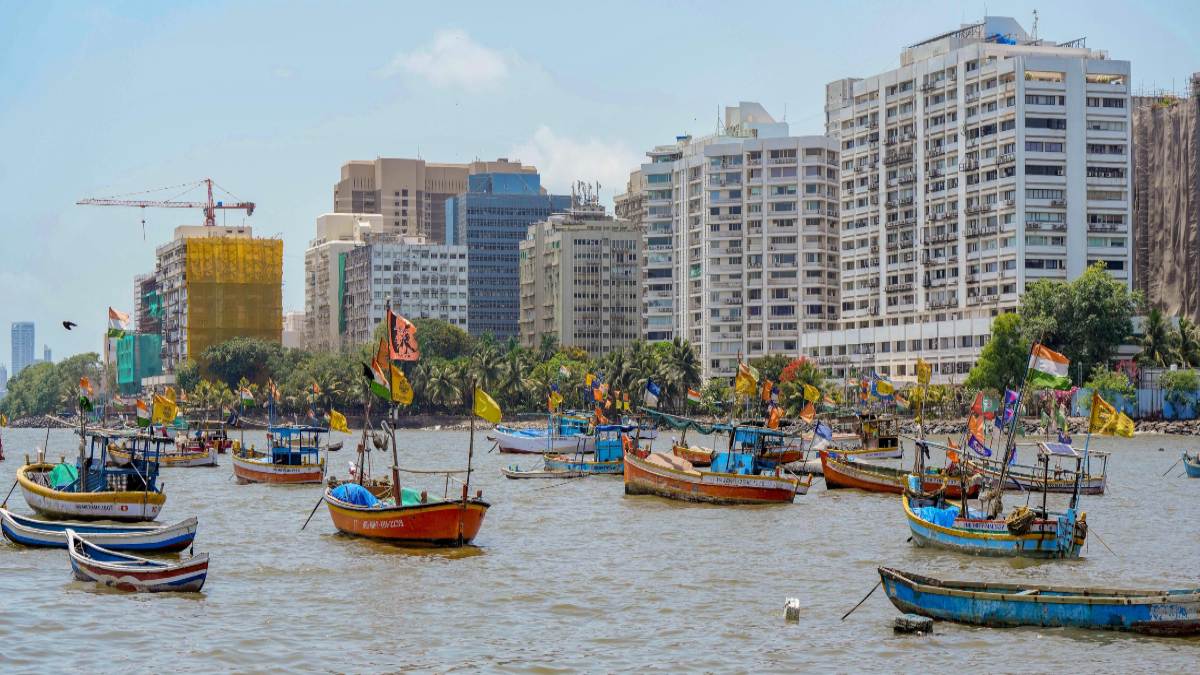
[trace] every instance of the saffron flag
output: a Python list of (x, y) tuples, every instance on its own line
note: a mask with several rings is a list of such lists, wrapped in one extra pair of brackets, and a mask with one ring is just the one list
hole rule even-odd
[(922, 358), (918, 357), (916, 365), (918, 385), (925, 387), (929, 385), (931, 378), (931, 365)]
[(345, 416), (340, 412), (331, 409), (329, 415), (329, 425), (331, 430), (349, 434), (349, 430)]
[(502, 415), (501, 410), (497, 403), (487, 393), (476, 387), (474, 394), (474, 400), (473, 411), (475, 415), (491, 423), (496, 424), (500, 422)]
[(79, 379), (79, 406), (82, 411), (89, 412), (93, 410), (91, 399), (93, 393), (93, 389), (89, 379), (85, 375)]
[(739, 362), (738, 372), (735, 378), (735, 393), (746, 396), (753, 396), (757, 393), (758, 375), (757, 370), (744, 363)]
[(811, 403), (814, 403), (820, 399), (820, 391), (813, 385), (805, 383), (803, 386), (803, 396), (805, 400)]
[(166, 425), (170, 424), (175, 420), (178, 415), (178, 409), (176, 403), (171, 399), (164, 396), (155, 394), (153, 397), (153, 410), (152, 419), (154, 423)]
[(983, 428), (983, 422), (981, 417), (977, 415), (973, 415), (969, 417), (968, 422), (969, 436), (973, 437), (980, 441), (984, 440), (985, 436)]
[(782, 408), (777, 405), (772, 405), (769, 414), (767, 424), (768, 428), (774, 429), (778, 429), (782, 415)]
[(149, 426), (151, 422), (150, 410), (145, 401), (138, 399), (136, 402), (136, 422), (138, 427), (144, 428)]
[(108, 324), (107, 337), (114, 338), (119, 338), (124, 337), (128, 329), (129, 321), (129, 315), (109, 307), (108, 310)]
[(764, 402), (770, 402), (771, 398), (771, 392), (774, 384), (769, 380), (763, 380), (760, 390), (760, 399)]
[(829, 406), (835, 406), (836, 402), (827, 394), (823, 396), (822, 402), (826, 405)]
[(412, 403), (414, 394), (413, 390), (403, 371), (394, 364), (390, 364), (391, 373), (390, 386), (390, 397), (392, 401), (404, 405), (408, 405)]
[(399, 361), (414, 361), (419, 359), (419, 347), (416, 335), (417, 331), (415, 325), (402, 316), (389, 309), (387, 313), (387, 325), (389, 344), (389, 359)]
[(811, 424), (815, 418), (816, 411), (814, 405), (811, 401), (808, 401), (799, 414), (800, 419), (807, 423)]
[(1089, 432), (1104, 435), (1116, 435), (1131, 438), (1134, 434), (1134, 422), (1122, 412), (1117, 410), (1113, 406), (1102, 399), (1098, 392), (1093, 392), (1092, 407), (1089, 428)]
[(687, 392), (687, 400), (692, 403), (696, 404), (700, 404), (702, 400), (701, 393), (693, 389), (689, 388)]
[(651, 380), (648, 380), (646, 386), (644, 396), (644, 401), (647, 406), (652, 408), (657, 406), (661, 393), (661, 388)]
[(1032, 371), (1027, 378), (1030, 383), (1038, 386), (1056, 389), (1067, 389), (1071, 386), (1069, 376), (1069, 359), (1063, 355), (1038, 344), (1033, 347), (1028, 367)]

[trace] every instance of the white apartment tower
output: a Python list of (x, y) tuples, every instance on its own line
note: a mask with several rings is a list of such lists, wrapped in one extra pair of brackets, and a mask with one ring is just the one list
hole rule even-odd
[(684, 337), (698, 350), (705, 378), (735, 375), (739, 355), (747, 359), (770, 354), (800, 354), (802, 333), (835, 329), (838, 316), (838, 141), (824, 136), (790, 137), (786, 122), (777, 122), (757, 103), (745, 102), (726, 108), (723, 131), (700, 139), (680, 135), (673, 144), (656, 147), (647, 153), (649, 160), (631, 175), (627, 193), (616, 198), (623, 215), (641, 224), (644, 234), (642, 334), (649, 342)]
[(1031, 36), (1012, 18), (987, 17), (982, 21), (910, 46), (901, 53), (901, 67), (866, 79), (842, 79), (826, 86), (827, 133), (840, 150), (840, 324), (836, 331), (804, 332), (804, 353), (818, 358), (836, 377), (867, 368), (902, 379), (912, 379), (918, 355), (934, 364), (935, 381), (960, 381), (976, 360), (996, 314), (1016, 307), (1027, 284), (1040, 278), (1071, 280), (1100, 259), (1117, 279), (1131, 279), (1131, 220), (1129, 62), (1110, 60), (1105, 52), (1087, 48), (1083, 39), (1061, 44)]

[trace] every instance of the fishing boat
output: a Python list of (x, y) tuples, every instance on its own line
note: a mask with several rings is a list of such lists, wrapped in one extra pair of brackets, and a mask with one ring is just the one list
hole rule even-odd
[(589, 429), (590, 423), (589, 418), (573, 415), (550, 415), (546, 428), (516, 428), (498, 424), (486, 438), (497, 444), (499, 452), (509, 454), (543, 454), (573, 452), (581, 452), (588, 453), (594, 451), (594, 439)]
[(138, 557), (96, 545), (85, 539), (69, 528), (66, 532), (70, 560), (74, 577), (81, 581), (93, 582), (121, 590), (139, 592), (197, 592), (201, 590), (206, 580), (209, 563), (208, 553), (202, 553), (177, 562), (165, 562)]
[(14, 513), (0, 506), (0, 530), (6, 538), (17, 544), (34, 547), (67, 548), (66, 530), (70, 529), (87, 538), (90, 542), (117, 551), (174, 552), (188, 548), (193, 542), (199, 522), (193, 517), (172, 525), (112, 525), (42, 520)]
[(572, 456), (563, 454), (546, 455), (543, 460), (546, 471), (579, 472), (590, 475), (595, 474), (621, 475), (623, 471), (623, 458), (627, 451), (636, 447), (635, 435), (639, 430), (637, 426), (610, 425), (600, 425), (595, 428), (594, 454), (591, 458), (585, 457), (581, 452)]
[[(822, 449), (820, 456), (824, 479), (828, 489), (850, 488), (871, 492), (902, 494), (908, 483), (909, 470), (873, 464), (841, 457)], [(957, 467), (950, 467), (946, 469), (926, 469), (921, 475), (921, 490), (925, 492), (943, 491), (947, 497), (961, 498), (963, 493)], [(979, 474), (971, 474), (967, 481), (967, 495), (971, 498), (978, 497), (983, 481)]]
[(583, 477), (589, 475), (581, 471), (563, 471), (557, 470), (553, 471), (544, 469), (522, 469), (515, 465), (507, 467), (502, 467), (500, 471), (503, 476), (510, 479), (563, 479)]
[[(949, 503), (944, 494), (923, 494), (915, 477), (910, 477), (908, 488), (902, 495), (902, 503), (914, 544), (985, 556), (1009, 556), (1043, 558), (1077, 558), (1087, 535), (1086, 514), (1077, 512), (1077, 495), (1073, 496), (1069, 507), (1063, 512), (1048, 511), (1044, 491), (1041, 507), (1018, 507), (1006, 517), (999, 517), (996, 507), (989, 512), (969, 509), (964, 513), (961, 506)], [(1039, 444), (1039, 453), (1048, 467), (1050, 457), (1083, 459), (1078, 452), (1066, 444), (1044, 442)]]
[(266, 451), (258, 451), (253, 448), (240, 447), (234, 450), (231, 455), (234, 476), (238, 483), (295, 484), (322, 483), (325, 475), (326, 459), (320, 456), (321, 446), (321, 436), (328, 432), (324, 427), (298, 425), (269, 426)]
[(785, 475), (777, 465), (773, 471), (764, 472), (759, 456), (767, 428), (713, 424), (715, 431), (728, 434), (730, 438), (728, 450), (715, 453), (709, 470), (699, 470), (682, 458), (660, 453), (627, 453), (624, 463), (625, 494), (636, 495), (648, 494), (677, 500), (728, 505), (751, 504), (792, 503), (797, 495), (805, 495), (812, 482), (811, 474), (806, 481), (793, 475)]
[(177, 438), (177, 443), (181, 444), (186, 451), (197, 452), (211, 448), (218, 454), (226, 454), (240, 444), (238, 441), (228, 436), (226, 422), (221, 420), (203, 420), (192, 425), (186, 434)]
[[(17, 482), (28, 505), (39, 514), (53, 518), (88, 520), (101, 519), (129, 522), (155, 520), (167, 498), (157, 482), (159, 472), (158, 445), (150, 436), (142, 434), (120, 434), (110, 431), (81, 431), (85, 435), (79, 446), (79, 455), (74, 463), (27, 462), (17, 470)], [(108, 460), (109, 448), (123, 442), (130, 454), (127, 463), (112, 466)]]
[(904, 457), (899, 435), (899, 421), (896, 417), (868, 412), (839, 416), (831, 422), (832, 436), (829, 447), (834, 452), (859, 459), (898, 459)]
[[(218, 466), (217, 451), (215, 447), (189, 446), (183, 436), (174, 439), (158, 436), (150, 436), (150, 442), (159, 445), (158, 455), (161, 468), (210, 467)], [(126, 441), (119, 441), (109, 447), (109, 461), (117, 465), (125, 465), (131, 461), (132, 455)]]
[(1200, 451), (1195, 455), (1190, 455), (1184, 451), (1182, 459), (1187, 476), (1194, 478), (1200, 478)]
[[(1076, 483), (1074, 474), (1063, 467), (1060, 462), (1043, 476), (1040, 467), (1018, 464), (1010, 464), (1005, 476), (1004, 489), (1011, 491), (1029, 492), (1074, 493)], [(1106, 472), (1109, 453), (1100, 451), (1089, 451), (1089, 462), (1084, 465), (1085, 474), (1079, 479), (1079, 493), (1089, 495), (1103, 495), (1106, 487)], [(989, 486), (998, 484), (1003, 467), (998, 460), (980, 457), (974, 457), (967, 460), (970, 467), (981, 475)], [(1099, 459), (1100, 469), (1098, 473), (1091, 472), (1089, 465), (1092, 459)], [(1017, 448), (1036, 444), (1017, 444)]]
[(942, 620), (987, 627), (1039, 626), (1125, 631), (1160, 636), (1200, 635), (1200, 587), (1171, 590), (1125, 590), (1091, 587), (1078, 587), (972, 582), (941, 580), (881, 566), (878, 570), (888, 598), (900, 611)]
[(677, 443), (672, 445), (672, 454), (687, 461), (694, 467), (707, 467), (711, 465), (715, 452), (713, 448), (706, 447), (695, 445), (685, 445)]

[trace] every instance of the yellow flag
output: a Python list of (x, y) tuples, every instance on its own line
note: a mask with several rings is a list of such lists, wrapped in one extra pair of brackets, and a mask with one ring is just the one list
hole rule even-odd
[(345, 416), (343, 414), (331, 409), (329, 416), (329, 425), (331, 430), (345, 433), (349, 433), (349, 430)]
[(1089, 432), (1104, 435), (1116, 435), (1131, 438), (1134, 434), (1134, 423), (1130, 418), (1102, 399), (1097, 392), (1093, 392)]
[(556, 411), (563, 401), (562, 395), (558, 391), (553, 391), (549, 394), (548, 401), (548, 407), (550, 411)]
[(164, 393), (163, 397), (172, 403), (176, 401), (176, 393), (174, 387), (167, 387)]
[(408, 405), (412, 403), (414, 392), (404, 373), (396, 365), (391, 364), (391, 397), (392, 401), (404, 405)]
[(814, 403), (820, 398), (820, 391), (815, 387), (807, 383), (803, 385), (804, 399), (807, 401)]
[(931, 379), (931, 365), (922, 358), (918, 357), (916, 366), (918, 385), (923, 386), (928, 386)]
[(8, 419), (5, 414), (0, 414), (0, 427), (7, 427), (8, 423)]
[(499, 406), (487, 393), (477, 387), (475, 390), (473, 411), (475, 415), (494, 424), (499, 423), (501, 419), (502, 414)]
[(173, 422), (178, 414), (178, 409), (176, 403), (172, 400), (160, 395), (155, 394), (153, 397), (153, 407), (152, 422), (162, 424), (169, 424)]
[(757, 371), (753, 368), (744, 363), (739, 363), (739, 369), (735, 381), (735, 393), (752, 397), (756, 395), (758, 379)]

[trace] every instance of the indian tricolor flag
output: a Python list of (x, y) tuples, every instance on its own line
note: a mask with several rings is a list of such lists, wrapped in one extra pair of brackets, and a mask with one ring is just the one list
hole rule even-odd
[(692, 403), (699, 404), (702, 398), (700, 392), (693, 389), (689, 388), (687, 392), (687, 400)]
[(369, 367), (364, 364), (364, 374), (368, 379), (370, 390), (376, 395), (385, 400), (390, 402), (392, 400), (391, 391), (391, 384), (388, 374), (378, 362), (373, 359)]
[(1054, 389), (1068, 389), (1071, 385), (1069, 375), (1069, 359), (1063, 355), (1047, 348), (1040, 344), (1036, 344), (1032, 351), (1029, 363), (1030, 372), (1027, 380), (1032, 384)]
[(136, 422), (139, 427), (149, 427), (151, 420), (151, 415), (149, 407), (144, 400), (140, 399), (136, 401)]
[(108, 327), (107, 336), (111, 338), (120, 338), (124, 336), (128, 328), (129, 322), (129, 315), (109, 307), (108, 310)]

